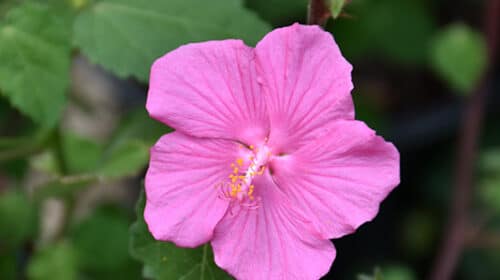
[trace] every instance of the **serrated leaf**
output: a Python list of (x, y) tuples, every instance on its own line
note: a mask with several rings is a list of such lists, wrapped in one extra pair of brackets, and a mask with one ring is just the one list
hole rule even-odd
[(210, 1), (188, 0), (104, 0), (97, 2), (90, 8), (78, 17), (75, 24), (75, 44), (94, 62), (102, 65), (121, 77), (134, 76), (143, 81), (148, 80), (150, 66), (154, 60), (169, 51), (189, 42), (233, 38), (241, 38), (251, 44), (256, 43), (269, 29), (268, 25), (242, 6), (241, 0), (214, 0)]
[(71, 16), (63, 12), (63, 9), (57, 9), (48, 4), (27, 2), (9, 11), (0, 27), (0, 92), (7, 97), (12, 104), (22, 112), (43, 126), (53, 126), (59, 118), (65, 103), (65, 91), (69, 83), (70, 52)]
[(227, 274), (216, 266), (213, 260), (212, 250), (208, 244), (199, 247), (195, 249), (184, 248), (180, 248), (170, 243), (157, 241), (152, 237), (148, 230), (143, 218), (143, 214), (145, 202), (145, 197), (144, 192), (142, 192), (136, 206), (137, 220), (131, 227), (130, 231), (131, 237), (130, 248), (130, 252), (134, 258), (144, 263), (143, 275), (159, 280), (175, 280), (173, 279), (193, 280), (204, 279), (208, 280), (231, 279)]
[(449, 85), (452, 88), (463, 94), (471, 93), (470, 92), (476, 84), (485, 70), (487, 62), (487, 51), (484, 39), (480, 33), (463, 24), (453, 24), (440, 32), (435, 38), (432, 43), (431, 50), (431, 62), (434, 69)]
[(33, 280), (70, 280), (77, 279), (78, 267), (77, 257), (76, 257), (74, 248), (69, 242), (62, 242), (57, 244), (47, 247), (41, 249), (32, 257), (28, 266), (27, 275), (28, 273), (28, 279)]

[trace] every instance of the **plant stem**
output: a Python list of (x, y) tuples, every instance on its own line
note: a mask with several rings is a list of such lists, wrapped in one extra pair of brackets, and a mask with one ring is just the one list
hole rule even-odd
[[(443, 242), (437, 258), (430, 276), (430, 280), (444, 280), (451, 279), (466, 243), (466, 241), (469, 224), (469, 211), (471, 200), (473, 185), (473, 180), (478, 141), (481, 130), (481, 125), (484, 113), (484, 98), (489, 87), (489, 73), (492, 65), (489, 65), (477, 87), (469, 98), (463, 117), (457, 154), (457, 164), (455, 172), (454, 187), (450, 211), (449, 223), (442, 238)], [(486, 3), (485, 12), (485, 31), (487, 38), (489, 57), (490, 64), (494, 61), (497, 47), (497, 30), (500, 24), (499, 20), (500, 14), (500, 0), (490, 0)]]
[(307, 24), (314, 25), (318, 25), (324, 27), (331, 14), (330, 11), (329, 6), (326, 2), (326, 0), (309, 0), (308, 10), (307, 23)]

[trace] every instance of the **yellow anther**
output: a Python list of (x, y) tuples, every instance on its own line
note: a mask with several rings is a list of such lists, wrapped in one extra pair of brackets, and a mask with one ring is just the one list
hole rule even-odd
[(236, 160), (236, 161), (239, 166), (242, 166), (243, 164), (243, 159), (239, 158)]
[(251, 197), (254, 190), (254, 185), (250, 185), (248, 193), (247, 192), (248, 196), (250, 196)]
[(233, 173), (236, 174), (237, 174), (239, 170), (238, 167), (234, 167), (233, 169)]
[(253, 147), (255, 146), (251, 145), (249, 146), (250, 150), (253, 150), (255, 148)]

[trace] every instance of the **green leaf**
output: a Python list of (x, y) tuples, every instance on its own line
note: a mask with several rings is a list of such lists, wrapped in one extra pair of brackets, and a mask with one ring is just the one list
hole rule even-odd
[(113, 178), (135, 175), (145, 167), (149, 158), (149, 146), (139, 141), (127, 141), (111, 151), (110, 155), (104, 159), (104, 163), (99, 169), (98, 173), (103, 176)]
[(169, 127), (150, 118), (144, 108), (141, 107), (140, 109), (133, 111), (122, 121), (120, 125), (114, 133), (112, 138), (107, 145), (102, 165), (99, 169), (99, 173), (103, 176), (113, 178), (134, 175), (143, 170), (147, 163), (149, 158), (149, 149), (162, 135), (172, 131)]
[(126, 116), (120, 123), (119, 127), (114, 131), (112, 139), (108, 145), (108, 149), (112, 149), (116, 146), (120, 145), (124, 142), (132, 140), (139, 140), (148, 145), (152, 145), (163, 135), (172, 131), (173, 130), (164, 124), (152, 119), (146, 111), (144, 107), (141, 107), (129, 112)]
[(382, 268), (382, 279), (385, 280), (415, 280), (417, 279), (414, 272), (412, 270), (405, 266), (397, 265), (389, 265), (391, 266), (386, 266)]
[(179, 248), (170, 243), (156, 241), (149, 232), (143, 218), (143, 214), (145, 202), (145, 196), (143, 191), (136, 205), (137, 220), (132, 226), (130, 230), (131, 237), (130, 248), (130, 252), (134, 258), (143, 262), (145, 266), (143, 270), (143, 275), (159, 280), (170, 280), (177, 279), (190, 280), (205, 279), (210, 280), (231, 279), (227, 274), (216, 266), (213, 260), (212, 250), (208, 244), (199, 247), (195, 249)]
[(75, 44), (94, 62), (102, 65), (121, 77), (134, 76), (143, 81), (148, 80), (150, 66), (154, 60), (169, 51), (189, 42), (212, 40), (230, 38), (241, 38), (251, 44), (256, 43), (269, 29), (268, 25), (242, 6), (241, 0), (215, 0), (209, 1), (187, 0), (103, 0), (96, 3), (77, 18), (75, 25)]
[(346, 0), (330, 0), (330, 11), (333, 18), (335, 19), (339, 16), (343, 9), (346, 3)]
[(416, 278), (413, 272), (408, 268), (404, 266), (394, 265), (390, 265), (384, 267), (381, 269), (377, 267), (374, 270), (373, 275), (360, 274), (357, 278), (359, 280), (415, 280)]
[(436, 73), (442, 77), (448, 83), (450, 87), (462, 94), (467, 94), (471, 92), (485, 70), (487, 63), (487, 51), (484, 39), (480, 33), (463, 24), (453, 24), (438, 33), (432, 42), (431, 49), (431, 64)]
[(87, 172), (94, 171), (102, 158), (103, 148), (100, 144), (91, 139), (86, 138), (69, 132), (62, 135), (62, 150), (67, 170), (70, 174), (82, 173)]
[(13, 250), (6, 250), (3, 248), (4, 249), (0, 251), (0, 279), (20, 279), (19, 275), (18, 277), (16, 258), (13, 258), (13, 256), (16, 252)]
[(23, 193), (16, 191), (8, 191), (0, 194), (0, 244), (7, 246), (16, 246), (27, 240), (35, 234), (37, 227), (36, 213), (34, 207)]
[(295, 22), (305, 20), (307, 12), (308, 0), (246, 0), (244, 5), (253, 10), (261, 17), (266, 21), (270, 23), (274, 26), (282, 26), (291, 24)]
[(487, 150), (483, 152), (482, 152), (479, 160), (480, 166), (481, 171), (486, 175), (496, 175), (500, 174), (500, 148), (491, 148)]
[(65, 91), (69, 83), (71, 22), (69, 13), (64, 13), (62, 9), (56, 9), (52, 5), (32, 2), (27, 2), (9, 11), (4, 22), (0, 24), (0, 92), (6, 96), (15, 107), (38, 123), (48, 127), (54, 125), (59, 118), (65, 103)]
[(73, 241), (79, 261), (83, 270), (95, 277), (99, 275), (108, 275), (113, 276), (118, 279), (138, 279), (140, 276), (140, 265), (131, 259), (128, 250), (129, 237), (128, 232), (129, 223), (127, 216), (113, 209), (101, 208), (96, 211), (88, 218), (81, 223), (75, 226), (71, 231), (71, 238)]
[(480, 201), (488, 210), (493, 212), (498, 215), (500, 212), (500, 148), (491, 148), (481, 153), (479, 160), (479, 166), (481, 173), (481, 178), (479, 182), (479, 192), (478, 192)]
[(78, 265), (77, 258), (75, 254), (75, 251), (71, 244), (66, 242), (62, 242), (55, 245), (43, 248), (37, 252), (32, 258), (28, 266), (27, 274), (29, 279), (34, 280), (68, 280), (77, 279)]
[(383, 280), (382, 274), (380, 268), (376, 267), (374, 270), (373, 275), (361, 274), (357, 276), (357, 280)]
[(389, 61), (393, 63), (409, 66), (424, 64), (428, 54), (428, 45), (435, 28), (435, 24), (428, 1), (412, 0), (353, 0), (345, 10), (352, 18), (339, 19), (335, 21), (331, 21), (328, 29), (332, 31), (344, 54), (351, 59), (359, 59), (379, 57), (385, 62)]

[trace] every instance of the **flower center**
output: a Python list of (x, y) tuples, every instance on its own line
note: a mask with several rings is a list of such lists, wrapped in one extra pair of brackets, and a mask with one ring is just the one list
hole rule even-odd
[(252, 182), (256, 176), (262, 175), (267, 167), (267, 164), (271, 156), (271, 150), (265, 145), (257, 147), (250, 146), (251, 153), (246, 157), (238, 158), (235, 163), (231, 163), (232, 172), (229, 176), (230, 181), (226, 184), (223, 185), (223, 194), (226, 198), (239, 201), (244, 205), (253, 206), (257, 205), (259, 198), (255, 196), (255, 187)]

